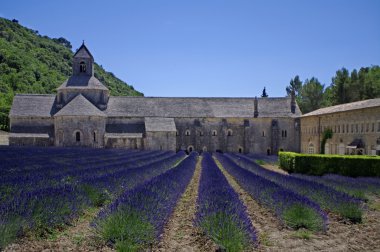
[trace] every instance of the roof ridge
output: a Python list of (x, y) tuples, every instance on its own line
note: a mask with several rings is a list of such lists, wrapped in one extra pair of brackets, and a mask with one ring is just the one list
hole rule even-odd
[[(123, 98), (142, 99), (146, 98), (159, 99), (255, 99), (255, 97), (173, 97), (155, 96), (111, 96), (109, 97), (119, 98)], [(289, 97), (267, 97), (265, 98), (261, 97), (257, 97), (257, 99), (272, 99), (270, 100), (279, 99), (292, 99)]]

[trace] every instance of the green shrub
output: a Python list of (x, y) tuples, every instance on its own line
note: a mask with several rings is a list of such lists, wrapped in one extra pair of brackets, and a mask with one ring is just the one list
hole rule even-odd
[(101, 220), (96, 223), (98, 235), (104, 240), (113, 244), (114, 244), (117, 251), (140, 251), (147, 247), (154, 242), (154, 229), (153, 225), (146, 221), (144, 217), (140, 214), (136, 212), (124, 209), (120, 210), (106, 218)]
[(285, 223), (289, 226), (295, 229), (305, 228), (313, 231), (317, 231), (323, 229), (323, 220), (317, 215), (313, 209), (300, 205), (296, 205), (291, 206), (290, 208), (285, 210), (283, 216)]
[(202, 221), (201, 226), (204, 231), (221, 247), (223, 251), (227, 251), (231, 252), (238, 251), (243, 251), (248, 246), (249, 240), (244, 231), (228, 214), (222, 212), (218, 212), (207, 217)]
[(299, 173), (311, 175), (321, 175), (329, 173), (339, 174), (341, 175), (353, 177), (364, 176), (380, 176), (380, 157), (356, 155), (333, 155), (311, 154), (302, 154), (290, 152), (280, 152), (279, 154), (280, 168), (290, 173)]

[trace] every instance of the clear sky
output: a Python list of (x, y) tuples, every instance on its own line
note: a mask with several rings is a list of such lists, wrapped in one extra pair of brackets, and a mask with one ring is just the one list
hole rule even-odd
[(265, 0), (260, 1), (220, 0), (176, 0), (170, 1), (150, 0), (90, 1), (68, 0), (63, 1), (21, 0), (0, 0), (0, 16), (10, 19), (16, 18), (23, 25), (50, 37), (63, 37), (71, 41), (74, 50), (79, 47), (83, 39), (97, 62), (123, 80), (148, 96), (252, 97), (261, 95), (264, 85), (270, 97), (286, 96), (285, 88), (289, 83), (290, 79), (299, 74), (302, 80), (315, 76), (328, 87), (336, 70), (345, 67), (350, 69), (380, 64), (380, 0), (320, 0), (316, 1), (298, 0), (279, 1)]

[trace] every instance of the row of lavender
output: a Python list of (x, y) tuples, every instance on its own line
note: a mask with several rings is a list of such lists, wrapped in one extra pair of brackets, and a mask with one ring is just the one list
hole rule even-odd
[(197, 203), (198, 209), (195, 222), (203, 231), (207, 235), (219, 245), (223, 250), (230, 251), (240, 251), (249, 248), (251, 244), (256, 245), (257, 241), (256, 232), (253, 227), (251, 222), (248, 217), (246, 208), (239, 198), (238, 194), (234, 190), (229, 184), (227, 180), (221, 171), (217, 166), (210, 154), (204, 152), (202, 163), (202, 170), (200, 180)]
[[(90, 160), (98, 162), (94, 164), (90, 162), (86, 165), (76, 165), (77, 158), (67, 157), (65, 163), (56, 163), (56, 159), (62, 158), (60, 154), (65, 154), (71, 150), (67, 150), (61, 149), (62, 151), (51, 155), (43, 159), (43, 161), (38, 161), (38, 159), (30, 159), (26, 162), (8, 167), (3, 166), (3, 173), (8, 173), (0, 178), (0, 203), (23, 193), (32, 191), (36, 188), (40, 189), (52, 187), (58, 187), (64, 185), (69, 185), (73, 186), (77, 185), (83, 181), (90, 178), (100, 177), (123, 171), (130, 168), (134, 168), (158, 161), (174, 155), (174, 152), (147, 152), (142, 154), (138, 153), (129, 153), (128, 151), (124, 157), (119, 156), (116, 160), (103, 160), (102, 156), (94, 157)], [(86, 153), (81, 153), (81, 150), (76, 150), (77, 154), (82, 156), (78, 159), (78, 164), (86, 158)]]
[(241, 167), (225, 154), (225, 155), (216, 153), (216, 158), (222, 165), (237, 181), (242, 188), (254, 199), (264, 206), (271, 210), (282, 222), (288, 226), (295, 228), (305, 228), (317, 231), (323, 231), (327, 230), (327, 215), (317, 204), (305, 197), (297, 194), (259, 175), (253, 173)]
[(238, 154), (226, 154), (227, 157), (243, 168), (258, 176), (274, 183), (279, 186), (288, 190), (300, 196), (304, 197), (320, 206), (324, 210), (328, 212), (333, 212), (338, 214), (345, 218), (349, 219), (354, 222), (361, 222), (363, 213), (363, 200), (352, 196), (344, 192), (335, 190), (335, 189), (313, 181), (286, 175), (275, 172), (265, 169), (246, 156)]
[(177, 202), (185, 190), (194, 172), (197, 158), (197, 153), (192, 153), (190, 156), (180, 163), (174, 168), (131, 190), (127, 190), (111, 204), (106, 209), (102, 210), (92, 224), (100, 237), (115, 247), (119, 251), (139, 251), (153, 245), (159, 238), (163, 232), (164, 226), (167, 222), (175, 207)]
[[(41, 232), (49, 232), (49, 229), (68, 223), (85, 209), (91, 206), (104, 204), (107, 199), (116, 198), (120, 192), (138, 185), (168, 170), (186, 155), (182, 152), (176, 153), (158, 152), (146, 152), (142, 154), (125, 152), (125, 158), (121, 155), (116, 159), (109, 157), (102, 164), (102, 158), (98, 158), (94, 174), (92, 170), (93, 164), (77, 167), (72, 157), (76, 155), (80, 156), (79, 160), (86, 160), (90, 161), (100, 156), (98, 150), (94, 150), (98, 154), (94, 156), (92, 152), (87, 149), (66, 149), (54, 150), (46, 148), (47, 155), (43, 152), (36, 152), (35, 148), (30, 148), (32, 155), (28, 155), (28, 149), (22, 147), (19, 152), (26, 155), (25, 160), (30, 160), (31, 168), (24, 162), (19, 162), (17, 166), (6, 167), (2, 165), (0, 170), (8, 176), (0, 185), (0, 238), (0, 248), (19, 235), (29, 230)], [(55, 164), (53, 168), (47, 164), (64, 156), (68, 158), (70, 169), (62, 173), (59, 165)], [(32, 169), (35, 168), (40, 176), (29, 176), (23, 177), (20, 173), (22, 166)], [(8, 161), (17, 158), (9, 156), (9, 151), (0, 151), (0, 158)], [(35, 161), (39, 159), (38, 154), (44, 156), (40, 164)], [(61, 166), (68, 165), (63, 162)], [(21, 176), (18, 180), (17, 175)]]

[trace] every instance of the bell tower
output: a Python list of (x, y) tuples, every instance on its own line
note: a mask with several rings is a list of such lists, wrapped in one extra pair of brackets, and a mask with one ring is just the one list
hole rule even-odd
[(81, 46), (77, 51), (74, 56), (73, 61), (73, 76), (93, 76), (94, 74), (94, 59), (92, 55), (85, 45), (83, 40), (83, 42)]

